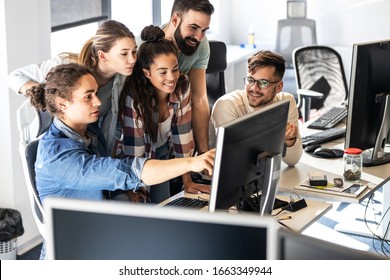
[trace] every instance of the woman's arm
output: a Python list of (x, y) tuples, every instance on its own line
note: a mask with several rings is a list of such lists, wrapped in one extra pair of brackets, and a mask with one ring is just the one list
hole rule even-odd
[(73, 62), (71, 59), (64, 56), (57, 56), (52, 59), (50, 59), (38, 64), (32, 64), (16, 69), (9, 74), (8, 79), (8, 86), (17, 93), (21, 94), (25, 94), (27, 89), (36, 84), (44, 81), (48, 72), (55, 66), (66, 63)]
[(213, 149), (199, 156), (194, 157), (182, 158), (178, 158), (167, 160), (157, 160), (151, 159), (146, 161), (141, 174), (141, 179), (145, 184), (149, 185), (153, 185), (161, 183), (182, 175), (190, 171), (199, 172), (207, 170), (208, 174), (212, 175), (214, 163), (215, 153), (215, 149)]

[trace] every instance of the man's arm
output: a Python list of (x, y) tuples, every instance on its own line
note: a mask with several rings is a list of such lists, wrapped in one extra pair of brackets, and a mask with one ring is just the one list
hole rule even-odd
[(192, 97), (192, 124), (193, 128), (196, 147), (198, 153), (203, 153), (209, 150), (208, 131), (208, 127), (210, 115), (210, 111), (208, 102), (206, 84), (206, 71), (203, 69), (191, 69), (188, 75), (190, 80), (190, 84)]
[(286, 143), (287, 147), (285, 156), (282, 160), (289, 166), (293, 166), (298, 163), (301, 157), (302, 153), (302, 143), (300, 134), (299, 130), (298, 115), (299, 117), (298, 111), (295, 100), (292, 96), (289, 96), (290, 102), (289, 112), (288, 117), (288, 125), (286, 129)]

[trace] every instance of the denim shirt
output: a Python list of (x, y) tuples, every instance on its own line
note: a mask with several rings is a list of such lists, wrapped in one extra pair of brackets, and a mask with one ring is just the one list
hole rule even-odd
[(36, 161), (35, 166), (37, 190), (42, 201), (48, 196), (53, 196), (92, 200), (103, 200), (103, 190), (131, 190), (135, 191), (145, 185), (140, 178), (143, 167), (147, 159), (134, 157), (121, 159), (113, 158), (109, 157), (107, 151), (103, 135), (95, 123), (88, 126), (87, 133), (91, 140), (87, 141), (67, 126), (58, 118), (54, 118), (52, 125), (39, 141)]

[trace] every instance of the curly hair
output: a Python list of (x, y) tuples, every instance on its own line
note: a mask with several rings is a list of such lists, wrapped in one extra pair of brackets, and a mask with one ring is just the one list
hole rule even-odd
[(31, 105), (42, 111), (48, 110), (52, 115), (61, 115), (62, 113), (57, 107), (55, 101), (56, 97), (60, 97), (67, 100), (72, 100), (72, 92), (80, 86), (79, 81), (81, 77), (88, 74), (92, 74), (90, 70), (86, 67), (76, 63), (71, 63), (69, 64), (63, 64), (53, 67), (47, 75), (46, 77), (46, 81), (30, 88), (26, 91), (26, 96), (30, 98)]

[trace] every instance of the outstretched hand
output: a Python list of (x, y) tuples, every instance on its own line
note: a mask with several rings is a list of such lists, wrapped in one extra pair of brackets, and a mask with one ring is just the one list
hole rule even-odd
[(213, 172), (214, 163), (215, 155), (215, 149), (212, 149), (198, 156), (191, 158), (192, 162), (191, 163), (191, 170), (195, 172), (205, 172), (211, 176)]

